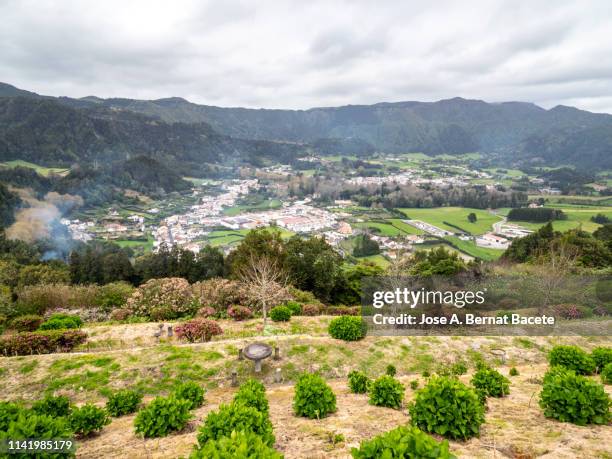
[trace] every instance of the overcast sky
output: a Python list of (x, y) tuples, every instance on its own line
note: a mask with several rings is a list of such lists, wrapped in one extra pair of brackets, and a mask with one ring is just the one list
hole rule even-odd
[(612, 1), (448, 1), (270, 1), (100, 0), (90, 1), (0, 0), (0, 81), (47, 95), (122, 97), (149, 99), (177, 96), (202, 104), (274, 108), (299, 108), (408, 100), (430, 101), (457, 96), (494, 101), (531, 101), (548, 108), (562, 103), (593, 111), (612, 113)]

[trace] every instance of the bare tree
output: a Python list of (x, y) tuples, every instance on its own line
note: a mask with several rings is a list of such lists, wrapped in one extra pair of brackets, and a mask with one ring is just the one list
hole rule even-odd
[(240, 280), (244, 283), (248, 294), (262, 307), (264, 329), (266, 327), (268, 308), (272, 305), (288, 298), (288, 293), (286, 289), (288, 282), (288, 278), (287, 274), (277, 261), (269, 257), (263, 256), (257, 257), (251, 253), (248, 263), (240, 270), (239, 275)]

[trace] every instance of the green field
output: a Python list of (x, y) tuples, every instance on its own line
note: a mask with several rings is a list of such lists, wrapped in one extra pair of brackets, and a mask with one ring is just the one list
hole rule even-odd
[(137, 248), (142, 247), (143, 251), (147, 252), (152, 250), (153, 246), (153, 240), (150, 236), (147, 241), (141, 240), (113, 240), (116, 244), (123, 248)]
[(20, 160), (14, 160), (1, 163), (0, 162), (0, 166), (11, 168), (20, 167), (26, 167), (34, 169), (38, 174), (45, 176), (52, 174), (64, 175), (68, 173), (69, 169), (65, 168), (53, 168), (40, 166), (26, 161)]
[(368, 261), (372, 262), (380, 267), (384, 269), (388, 267), (389, 266), (391, 262), (384, 256), (380, 254), (376, 254), (378, 255), (374, 255), (363, 257), (359, 257), (358, 260), (363, 261)]
[[(453, 224), (474, 235), (482, 234), (492, 230), (493, 223), (498, 222), (500, 218), (484, 210), (459, 207), (442, 207), (438, 208), (404, 208), (398, 209), (407, 215), (409, 219), (421, 220), (430, 224), (449, 231), (456, 232), (459, 230), (444, 223), (445, 222)], [(467, 219), (467, 215), (472, 212), (478, 217), (476, 223), (470, 223)]]
[(451, 242), (456, 248), (465, 253), (473, 257), (479, 258), (485, 261), (492, 261), (497, 259), (503, 254), (504, 250), (481, 247), (470, 241), (465, 241), (453, 236), (445, 237), (445, 239)]
[[(210, 245), (214, 247), (220, 247), (234, 244), (241, 241), (251, 230), (247, 229), (241, 229), (237, 230), (219, 230), (213, 231), (207, 235), (207, 240)], [(280, 232), (282, 238), (287, 239), (293, 236), (296, 233), (280, 228), (274, 228)]]
[[(568, 216), (568, 220), (561, 220), (553, 221), (553, 228), (558, 231), (564, 231), (581, 226), (583, 230), (590, 232), (594, 231), (602, 225), (590, 221), (590, 218), (596, 214), (601, 213), (612, 219), (612, 209), (608, 207), (603, 207), (595, 208), (591, 207), (587, 208), (568, 208), (553, 206), (562, 209), (564, 213)], [(511, 221), (511, 223), (519, 225), (529, 229), (536, 230), (543, 226), (546, 223), (534, 223), (522, 221)]]

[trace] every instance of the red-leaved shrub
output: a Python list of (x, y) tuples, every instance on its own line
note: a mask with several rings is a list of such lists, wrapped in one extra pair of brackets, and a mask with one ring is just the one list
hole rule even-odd
[(302, 315), (305, 316), (315, 316), (320, 314), (321, 313), (321, 309), (319, 305), (317, 304), (304, 304), (302, 308)]
[(203, 319), (197, 318), (176, 326), (175, 331), (176, 334), (179, 339), (184, 339), (190, 342), (205, 342), (210, 341), (213, 336), (222, 334), (223, 332), (221, 328), (216, 321), (208, 319)]
[(0, 337), (0, 354), (8, 356), (15, 355), (20, 355), (41, 354), (57, 352), (69, 352), (76, 346), (85, 342), (87, 338), (87, 334), (80, 330), (55, 330), (40, 332), (26, 332), (7, 335)]
[(337, 316), (346, 315), (350, 315), (355, 316), (360, 314), (360, 307), (335, 306), (335, 307), (330, 306), (326, 309), (327, 314)]
[(197, 316), (206, 318), (211, 317), (212, 317), (216, 314), (216, 310), (212, 307), (208, 306), (203, 306), (205, 307), (200, 308), (197, 313)]
[(253, 312), (248, 308), (243, 306), (235, 305), (229, 308), (227, 312), (230, 318), (234, 320), (239, 321), (254, 317), (253, 316)]
[(558, 304), (553, 307), (553, 310), (556, 316), (569, 320), (580, 319), (584, 317), (583, 311), (577, 306), (573, 304)]
[(28, 314), (21, 316), (15, 317), (11, 322), (11, 328), (20, 332), (34, 331), (40, 326), (44, 319), (38, 315)]

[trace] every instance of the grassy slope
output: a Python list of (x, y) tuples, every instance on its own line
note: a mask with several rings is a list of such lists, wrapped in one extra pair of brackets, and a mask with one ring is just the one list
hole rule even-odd
[(24, 167), (35, 169), (38, 174), (45, 176), (47, 176), (52, 173), (63, 175), (67, 173), (69, 169), (61, 168), (52, 168), (40, 166), (26, 161), (20, 160), (12, 160), (0, 164), (0, 166), (6, 166), (4, 167), (14, 168), (19, 166)]

